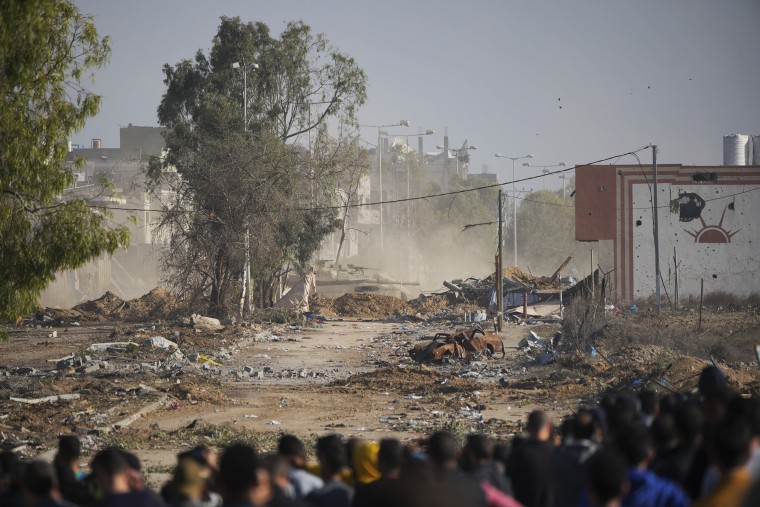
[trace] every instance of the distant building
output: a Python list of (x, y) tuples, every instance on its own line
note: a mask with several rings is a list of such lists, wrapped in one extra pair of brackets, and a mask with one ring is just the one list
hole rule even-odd
[[(41, 304), (66, 306), (84, 300), (98, 297), (106, 291), (111, 291), (123, 298), (137, 297), (151, 290), (158, 284), (157, 263), (157, 251), (153, 244), (156, 239), (154, 230), (160, 215), (154, 211), (162, 205), (146, 191), (142, 171), (150, 156), (160, 156), (164, 147), (163, 128), (134, 126), (120, 127), (120, 146), (116, 148), (104, 148), (100, 139), (93, 139), (89, 147), (72, 145), (67, 158), (67, 165), (74, 175), (74, 182), (71, 188), (66, 189), (61, 197), (65, 199), (82, 198), (92, 205), (106, 207), (110, 215), (109, 220), (116, 225), (125, 225), (130, 229), (131, 243), (129, 248), (117, 251), (113, 256), (103, 255), (78, 269), (60, 273), (56, 281), (42, 293)], [(84, 164), (78, 168), (73, 165), (74, 158), (84, 159)], [(107, 180), (109, 187), (103, 186)]]
[[(660, 265), (663, 301), (675, 298), (677, 282), (679, 297), (699, 296), (702, 279), (705, 292), (726, 292), (739, 296), (760, 293), (760, 212), (760, 166), (701, 166), (659, 165), (658, 170), (658, 217)], [(594, 241), (598, 243), (599, 265), (613, 285), (613, 292), (618, 299), (627, 302), (651, 296), (655, 290), (652, 178), (651, 166), (609, 166), (582, 166), (576, 169), (576, 239), (580, 241)]]

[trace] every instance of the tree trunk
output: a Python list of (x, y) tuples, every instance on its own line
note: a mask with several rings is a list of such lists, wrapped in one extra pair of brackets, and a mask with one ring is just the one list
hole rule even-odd
[(226, 248), (222, 247), (217, 252), (212, 283), (210, 307), (209, 309), (212, 316), (217, 317), (222, 317), (225, 309), (225, 300), (226, 286), (225, 281), (227, 266), (227, 258), (228, 254)]
[(338, 266), (340, 257), (342, 250), (343, 244), (345, 240), (346, 233), (347, 219), (348, 217), (346, 208), (345, 212), (341, 230), (341, 235), (335, 261), (333, 266)]

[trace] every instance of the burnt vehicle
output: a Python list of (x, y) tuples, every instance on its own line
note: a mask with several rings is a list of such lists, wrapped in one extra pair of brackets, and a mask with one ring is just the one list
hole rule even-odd
[(440, 362), (446, 357), (468, 359), (479, 356), (490, 357), (500, 351), (503, 358), (506, 352), (502, 339), (498, 334), (485, 332), (479, 325), (470, 329), (451, 333), (439, 333), (434, 336), (431, 341), (416, 344), (409, 352), (412, 359), (418, 362)]

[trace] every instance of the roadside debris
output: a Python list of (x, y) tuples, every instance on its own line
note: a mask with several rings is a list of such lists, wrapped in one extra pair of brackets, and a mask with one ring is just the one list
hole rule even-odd
[(154, 336), (144, 341), (142, 344), (144, 347), (155, 348), (159, 348), (167, 350), (175, 349), (179, 348), (177, 344), (161, 336)]
[(196, 330), (210, 332), (214, 332), (223, 330), (225, 328), (218, 319), (195, 314), (191, 317), (193, 325)]
[(80, 398), (80, 394), (63, 394), (61, 395), (50, 396), (46, 397), (33, 399), (20, 398), (12, 397), (8, 398), (12, 401), (28, 404), (51, 403), (58, 401), (63, 401), (76, 400)]

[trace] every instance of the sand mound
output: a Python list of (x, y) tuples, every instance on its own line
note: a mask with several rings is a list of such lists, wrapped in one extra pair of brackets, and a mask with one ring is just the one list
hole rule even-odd
[(416, 313), (413, 308), (400, 299), (391, 296), (360, 293), (348, 293), (335, 299), (333, 307), (336, 315), (375, 319), (382, 319), (387, 318), (393, 315), (406, 314), (412, 314)]

